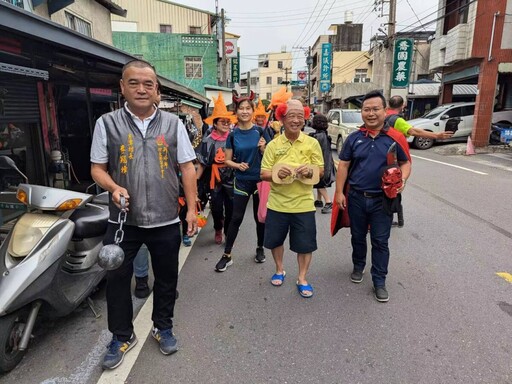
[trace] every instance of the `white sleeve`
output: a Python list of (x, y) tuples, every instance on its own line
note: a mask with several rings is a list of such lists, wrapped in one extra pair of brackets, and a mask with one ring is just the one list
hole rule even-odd
[(96, 122), (94, 131), (93, 136), (90, 155), (90, 159), (91, 163), (104, 164), (109, 162), (107, 147), (107, 138), (104, 123), (101, 116)]
[(182, 164), (196, 159), (196, 154), (190, 142), (188, 134), (186, 129), (184, 125), (181, 120), (178, 122), (177, 143), (177, 160), (179, 164)]

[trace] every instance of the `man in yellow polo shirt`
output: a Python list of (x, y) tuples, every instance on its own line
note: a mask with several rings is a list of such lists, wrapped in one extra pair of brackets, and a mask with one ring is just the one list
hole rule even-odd
[[(296, 284), (299, 294), (303, 297), (308, 298), (313, 296), (313, 287), (306, 281), (306, 276), (312, 257), (312, 252), (317, 250), (315, 212), (313, 190), (313, 185), (310, 181), (315, 175), (314, 168), (319, 168), (319, 175), (323, 176), (323, 155), (318, 141), (302, 132), (306, 116), (309, 112), (309, 108), (305, 108), (299, 100), (290, 100), (276, 109), (276, 117), (283, 123), (284, 133), (267, 144), (261, 166), (261, 180), (272, 181), (272, 171), (275, 166), (279, 166), (279, 171), (274, 174), (278, 182), (272, 182), (270, 194), (268, 200), (265, 227), (264, 247), (271, 249), (276, 266), (276, 272), (271, 279), (271, 283), (275, 286), (281, 286), (285, 279), (286, 274), (283, 267), (284, 242), (289, 232), (290, 236), (290, 248), (293, 252), (297, 252), (299, 271)], [(294, 181), (284, 184), (285, 180)]]

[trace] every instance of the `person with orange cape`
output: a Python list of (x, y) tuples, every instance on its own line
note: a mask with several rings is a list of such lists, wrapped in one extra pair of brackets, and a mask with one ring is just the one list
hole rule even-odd
[(203, 121), (206, 123), (213, 126), (211, 133), (202, 140), (197, 153), (198, 159), (197, 179), (199, 180), (205, 172), (209, 173), (209, 179), (208, 186), (211, 198), (210, 203), (211, 211), (214, 223), (215, 234), (214, 239), (216, 244), (221, 244), (223, 239), (223, 233), (227, 234), (233, 211), (233, 184), (234, 174), (233, 169), (226, 166), (225, 161), (225, 150), (227, 138), (231, 130), (231, 125), (237, 120), (232, 112), (228, 112), (221, 92), (220, 91), (216, 100), (213, 96), (214, 106), (212, 114)]
[[(371, 243), (371, 271), (374, 295), (378, 302), (387, 302), (390, 298), (385, 284), (388, 271), (390, 253), (388, 244), (392, 223), (393, 214), (386, 209), (386, 200), (390, 194), (396, 197), (404, 188), (411, 171), (410, 155), (405, 137), (399, 132), (385, 124), (386, 112), (386, 101), (380, 92), (374, 91), (364, 95), (361, 115), (364, 123), (360, 129), (349, 135), (340, 154), (336, 181), (335, 200), (339, 217), (339, 208), (348, 212), (350, 222), (353, 270), (350, 276), (352, 282), (361, 284), (366, 265), (367, 247), (367, 234), (370, 233)], [(392, 176), (400, 175), (401, 179), (390, 188), (389, 184), (384, 183), (386, 174), (393, 167)], [(388, 157), (391, 153), (393, 159), (391, 168)], [(344, 190), (347, 184), (349, 188), (347, 197)], [(333, 211), (333, 217), (337, 214)]]

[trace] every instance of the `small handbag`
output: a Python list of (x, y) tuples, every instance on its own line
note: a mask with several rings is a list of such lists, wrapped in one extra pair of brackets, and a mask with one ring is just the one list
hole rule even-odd
[(200, 201), (197, 201), (196, 206), (197, 224), (199, 228), (200, 228), (204, 227), (207, 223), (207, 218), (204, 214)]

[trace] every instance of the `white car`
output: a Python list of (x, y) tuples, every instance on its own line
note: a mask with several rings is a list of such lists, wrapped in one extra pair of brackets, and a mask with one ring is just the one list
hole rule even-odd
[[(440, 132), (445, 131), (447, 122), (453, 119), (460, 120), (455, 133), (451, 138), (442, 142), (465, 140), (471, 134), (473, 127), (475, 102), (460, 102), (441, 105), (435, 108), (420, 118), (409, 120), (408, 122), (411, 126), (434, 132)], [(415, 147), (419, 149), (428, 149), (434, 144), (435, 140), (431, 139), (411, 136), (407, 140)], [(493, 112), (492, 123), (510, 124), (512, 121), (512, 110)]]
[(357, 130), (363, 123), (360, 110), (352, 109), (332, 109), (327, 113), (328, 127), (328, 133), (331, 139), (332, 144), (335, 144), (337, 152), (339, 153), (347, 136), (352, 132)]

